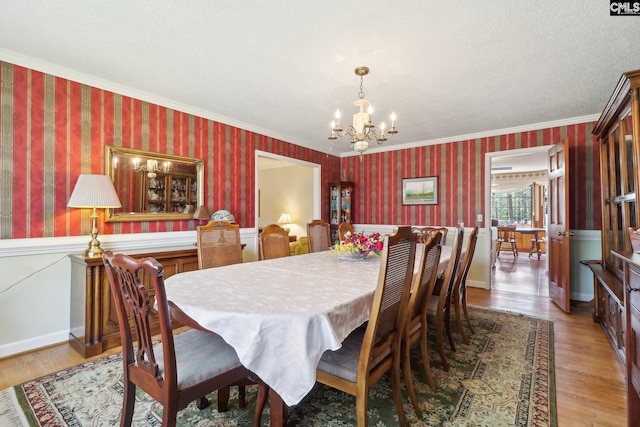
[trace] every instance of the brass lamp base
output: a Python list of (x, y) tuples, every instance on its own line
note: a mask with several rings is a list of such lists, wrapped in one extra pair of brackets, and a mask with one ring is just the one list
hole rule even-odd
[(89, 243), (89, 248), (84, 252), (86, 257), (92, 258), (96, 258), (101, 257), (104, 251), (100, 246), (100, 242), (98, 241), (97, 237), (99, 233), (97, 227), (97, 222), (98, 216), (95, 207), (91, 216), (92, 222), (92, 226), (91, 235), (92, 239)]

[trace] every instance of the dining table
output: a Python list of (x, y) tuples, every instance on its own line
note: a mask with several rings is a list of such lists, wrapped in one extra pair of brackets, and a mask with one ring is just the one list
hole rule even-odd
[[(368, 320), (378, 279), (381, 257), (373, 254), (363, 260), (347, 254), (341, 256), (328, 251), (230, 265), (175, 274), (165, 280), (165, 289), (168, 300), (199, 327), (215, 332), (234, 348), (242, 364), (268, 386), (271, 411), (270, 426), (283, 426), (284, 408), (297, 404), (310, 392), (316, 381), (316, 368), (323, 353), (328, 350), (337, 350), (350, 333)], [(444, 271), (450, 257), (451, 248), (443, 245), (439, 268)]]
[(516, 227), (515, 232), (523, 234), (533, 235), (531, 248), (530, 252), (530, 256), (535, 252), (539, 261), (541, 257), (540, 239), (539, 236), (540, 232), (546, 231), (546, 228), (534, 227)]

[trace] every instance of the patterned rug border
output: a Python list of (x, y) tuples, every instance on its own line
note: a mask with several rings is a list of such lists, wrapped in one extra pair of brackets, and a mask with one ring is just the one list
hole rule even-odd
[(469, 304), (467, 308), (472, 308), (478, 310), (490, 312), (502, 313), (521, 316), (525, 317), (529, 317), (534, 319), (548, 321), (553, 324), (554, 322), (553, 318), (527, 313), (510, 309), (503, 309), (491, 308), (474, 305)]

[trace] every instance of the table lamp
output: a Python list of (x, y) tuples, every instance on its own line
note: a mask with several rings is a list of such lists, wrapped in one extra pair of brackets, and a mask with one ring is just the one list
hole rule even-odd
[(210, 214), (206, 206), (202, 205), (199, 205), (194, 214), (194, 219), (198, 219), (201, 226), (203, 220), (209, 220), (210, 216)]
[(121, 203), (112, 182), (111, 178), (107, 175), (91, 174), (81, 174), (78, 178), (74, 189), (68, 202), (67, 207), (76, 208), (92, 208), (93, 212), (91, 215), (92, 224), (91, 235), (92, 239), (89, 243), (89, 247), (85, 252), (85, 256), (94, 258), (102, 255), (103, 251), (97, 238), (98, 234), (97, 223), (98, 215), (96, 211), (97, 208), (121, 208)]
[(290, 229), (290, 228), (285, 225), (287, 225), (293, 222), (292, 221), (291, 216), (287, 213), (282, 213), (279, 218), (277, 222), (277, 224), (281, 225), (283, 229), (289, 233)]

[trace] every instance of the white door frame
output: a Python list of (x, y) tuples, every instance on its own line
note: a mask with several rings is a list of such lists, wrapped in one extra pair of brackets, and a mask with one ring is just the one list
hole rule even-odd
[(312, 210), (314, 218), (321, 218), (321, 165), (315, 163), (309, 162), (259, 150), (255, 150), (255, 181), (254, 198), (255, 213), (254, 224), (257, 231), (259, 221), (258, 214), (259, 195), (258, 191), (259, 187), (259, 170), (258, 163), (260, 157), (264, 157), (294, 163), (303, 166), (312, 168), (313, 178), (313, 184), (312, 195), (313, 205)]
[[(540, 146), (525, 148), (500, 151), (485, 153), (485, 186), (484, 190), (485, 198), (484, 216), (485, 222), (485, 236), (487, 236), (485, 244), (485, 253), (491, 254), (492, 245), (491, 238), (491, 164), (493, 158), (517, 155), (529, 154), (543, 152), (548, 152), (552, 145), (546, 145)], [(492, 275), (491, 258), (490, 254), (487, 258), (487, 263), (485, 271), (485, 289), (491, 289), (491, 277)]]

